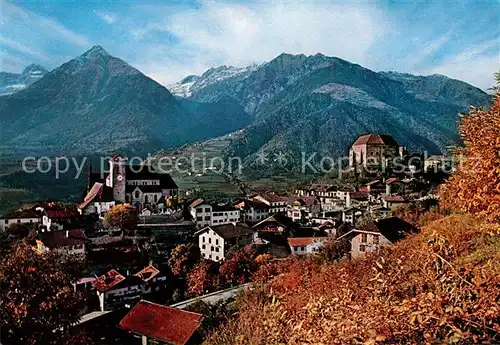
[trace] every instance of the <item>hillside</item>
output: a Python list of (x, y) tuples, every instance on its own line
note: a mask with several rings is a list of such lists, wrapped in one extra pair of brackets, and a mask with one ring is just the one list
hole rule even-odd
[(25, 68), (22, 73), (18, 74), (19, 73), (0, 72), (0, 95), (8, 94), (16, 92), (26, 88), (27, 87), (42, 78), (47, 72), (45, 68), (41, 66), (36, 64), (32, 64)]
[(326, 155), (334, 157), (344, 155), (356, 137), (367, 132), (379, 132), (392, 135), (401, 144), (412, 150), (426, 150), (432, 153), (444, 152), (448, 145), (455, 144), (460, 141), (456, 128), (458, 113), (467, 110), (469, 105), (487, 105), (491, 97), (481, 90), (463, 82), (439, 75), (423, 76), (382, 72), (378, 73), (341, 59), (317, 54), (312, 56), (283, 54), (269, 62), (233, 75), (221, 75), (216, 82), (211, 81), (204, 83), (205, 75), (192, 77), (195, 81), (183, 95), (197, 101), (210, 102), (227, 98), (238, 101), (255, 121), (244, 130), (245, 135), (231, 146), (229, 154), (247, 158), (247, 162), (251, 162), (257, 152), (285, 153), (290, 161), (300, 161), (301, 152), (318, 152), (318, 158)]
[(239, 300), (237, 316), (211, 336), (205, 343), (213, 345), (218, 344), (333, 344), (457, 344), (498, 343), (500, 334), (500, 309), (498, 303), (500, 280), (500, 266), (495, 264), (500, 258), (500, 225), (485, 222), (467, 215), (453, 215), (431, 222), (424, 226), (421, 233), (382, 251), (359, 259), (337, 263), (308, 258), (296, 259), (280, 265), (276, 276)]
[(81, 55), (50, 72), (31, 86), (14, 94), (0, 97), (0, 135), (3, 140), (0, 146), (0, 152), (17, 155), (27, 152), (58, 154), (96, 154), (120, 151), (125, 152), (143, 153), (165, 147), (170, 147), (229, 133), (248, 124), (248, 116), (236, 105), (227, 100), (222, 100), (213, 104), (187, 105), (175, 99), (168, 90), (122, 60), (110, 55), (100, 46), (96, 46)]

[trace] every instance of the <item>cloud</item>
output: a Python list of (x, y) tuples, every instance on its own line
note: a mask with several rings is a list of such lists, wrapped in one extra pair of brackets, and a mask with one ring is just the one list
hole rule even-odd
[(119, 19), (117, 15), (112, 13), (107, 12), (103, 12), (94, 10), (94, 11), (98, 17), (108, 24), (114, 24)]
[(451, 39), (452, 35), (452, 30), (451, 30), (431, 41), (427, 43), (415, 53), (409, 56), (406, 62), (409, 67), (410, 65), (410, 70), (413, 70), (418, 67), (421, 67), (422, 64), (434, 56), (436, 52), (437, 52)]
[[(496, 43), (496, 47), (489, 42), (485, 42), (482, 44), (471, 46), (461, 52), (454, 57), (421, 71), (422, 74), (441, 74), (467, 82), (486, 91), (495, 85), (494, 73), (498, 71), (499, 62), (500, 60), (498, 43)], [(480, 52), (485, 52), (488, 46), (493, 49), (494, 53), (480, 55)], [(474, 51), (475, 47), (478, 50)]]
[[(15, 29), (19, 32), (24, 32), (25, 36), (20, 38), (36, 36), (40, 36), (42, 33), (48, 36), (45, 38), (53, 38), (77, 45), (83, 46), (87, 46), (90, 44), (89, 40), (85, 37), (76, 33), (55, 21), (26, 10), (20, 8), (7, 1), (2, 1), (3, 16), (7, 22), (14, 23), (18, 23)], [(4, 25), (4, 34), (11, 27)]]
[(12, 61), (26, 62), (30, 63), (35, 62), (39, 62), (50, 68), (59, 63), (65, 61), (68, 50), (80, 51), (83, 47), (87, 47), (91, 45), (91, 41), (84, 36), (77, 33), (56, 21), (51, 19), (21, 8), (9, 2), (0, 0), (2, 9), (2, 16), (0, 42), (3, 49), (9, 53), (10, 59), (8, 64), (2, 63), (1, 70), (11, 70), (15, 66), (20, 67)]
[(5, 46), (11, 50), (13, 50), (23, 54), (29, 55), (43, 61), (50, 61), (50, 57), (42, 53), (31, 47), (15, 41), (6, 37), (0, 36), (0, 43)]
[[(384, 33), (385, 29), (381, 12), (370, 6), (324, 3), (320, 5), (309, 3), (260, 3), (254, 6), (231, 3), (218, 3), (209, 1), (204, 3), (197, 9), (180, 11), (165, 19), (158, 21), (146, 28), (141, 28), (131, 33), (137, 38), (146, 38), (149, 33), (154, 32), (167, 33), (176, 38), (177, 45), (169, 47), (170, 57), (175, 50), (176, 55), (182, 55), (182, 62), (186, 65), (199, 67), (219, 65), (223, 64), (241, 66), (270, 60), (283, 52), (296, 54), (301, 53), (311, 55), (319, 52), (339, 57), (362, 64), (366, 61), (367, 51)], [(177, 64), (177, 60), (158, 54), (154, 54), (154, 50), (164, 52), (160, 49), (153, 49), (148, 56), (158, 65), (164, 61), (164, 68), (155, 72), (156, 77), (172, 83), (172, 67)], [(191, 73), (203, 72), (193, 69)]]

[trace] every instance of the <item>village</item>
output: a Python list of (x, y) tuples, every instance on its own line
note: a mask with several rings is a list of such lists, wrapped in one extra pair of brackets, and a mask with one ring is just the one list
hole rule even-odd
[[(130, 164), (118, 153), (109, 160), (109, 173), (89, 171), (85, 196), (77, 205), (55, 201), (27, 205), (0, 218), (0, 232), (24, 239), (37, 254), (52, 251), (80, 260), (84, 268), (73, 289), (87, 293), (87, 304), (77, 328), (105, 329), (97, 337), (123, 343), (154, 343), (183, 344), (200, 342), (199, 328), (204, 315), (183, 310), (196, 301), (219, 302), (234, 298), (240, 287), (249, 288), (252, 272), (237, 272), (237, 268), (229, 269), (228, 265), (246, 261), (259, 262), (308, 255), (324, 255), (325, 249), (336, 244), (343, 244), (339, 259), (357, 257), (394, 243), (420, 230), (398, 216), (401, 209), (408, 208), (427, 210), (437, 205), (437, 191), (445, 170), (451, 167), (451, 161), (445, 156), (432, 156), (419, 160), (421, 153), (409, 153), (390, 136), (381, 134), (368, 134), (359, 137), (349, 149), (349, 166), (354, 176), (364, 175), (360, 183), (314, 183), (286, 193), (252, 191), (229, 202), (192, 198), (181, 190), (170, 175)], [(193, 287), (193, 270), (205, 267), (207, 275), (221, 275), (217, 282)], [(391, 171), (391, 164), (396, 158), (405, 168), (396, 174)], [(146, 318), (154, 320), (146, 325), (141, 321)], [(366, 173), (366, 168), (375, 169), (376, 173)]]

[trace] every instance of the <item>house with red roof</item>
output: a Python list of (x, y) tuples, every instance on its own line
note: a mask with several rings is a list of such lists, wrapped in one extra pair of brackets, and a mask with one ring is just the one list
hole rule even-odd
[(386, 194), (400, 194), (402, 195), (406, 193), (406, 182), (398, 178), (390, 178), (385, 181), (386, 186)]
[(159, 344), (182, 345), (189, 345), (201, 340), (197, 331), (200, 326), (203, 319), (203, 315), (142, 300), (131, 309), (131, 310), (119, 323), (119, 328), (129, 332), (141, 338), (142, 344)]
[(42, 220), (42, 225), (46, 231), (56, 231), (72, 229), (79, 228), (82, 224), (82, 216), (79, 210), (74, 206), (62, 205), (54, 203), (48, 203), (42, 207), (38, 207), (37, 210), (39, 210), (43, 213)]
[(326, 244), (325, 243), (329, 240), (329, 237), (296, 237), (287, 239), (292, 255), (298, 255), (313, 254)]
[(369, 198), (369, 194), (366, 192), (361, 192), (357, 191), (359, 192), (350, 192), (348, 195), (346, 205), (349, 209), (349, 207), (354, 207), (367, 206), (368, 204)]
[(382, 197), (382, 204), (384, 208), (387, 208), (393, 210), (409, 202), (408, 201), (405, 197), (404, 197), (400, 195), (386, 195)]

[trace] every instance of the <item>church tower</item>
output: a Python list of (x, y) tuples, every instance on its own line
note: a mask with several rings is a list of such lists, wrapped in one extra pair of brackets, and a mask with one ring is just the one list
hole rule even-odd
[(126, 172), (125, 168), (126, 160), (120, 155), (116, 154), (112, 156), (109, 162), (110, 166), (110, 173), (106, 181), (106, 185), (113, 188), (113, 197), (116, 202), (120, 202), (124, 203), (125, 201)]

